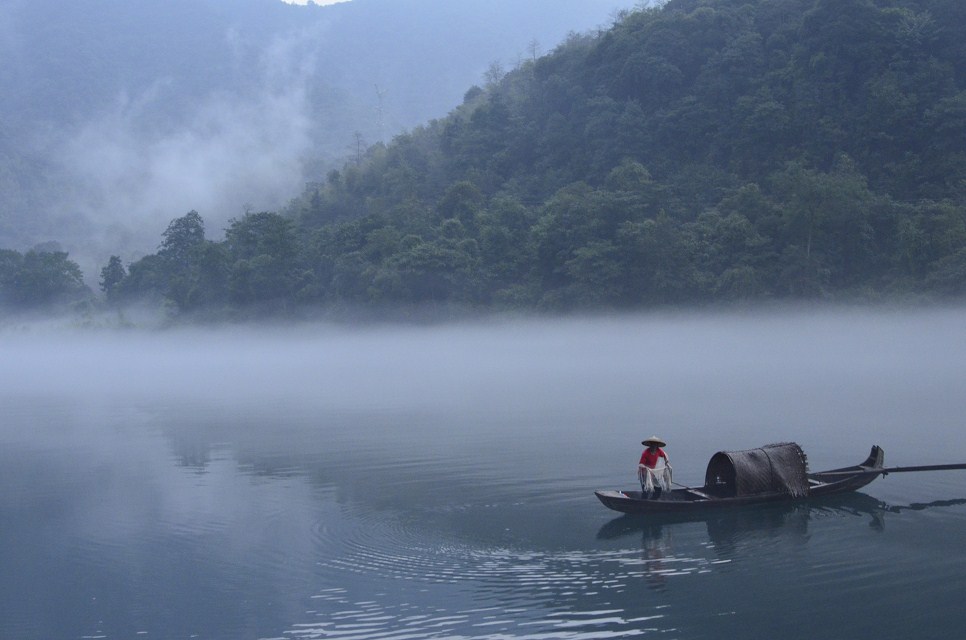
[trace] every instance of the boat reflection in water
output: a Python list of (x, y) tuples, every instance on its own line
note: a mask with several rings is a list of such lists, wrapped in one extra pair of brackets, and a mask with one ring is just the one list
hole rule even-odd
[[(670, 573), (668, 569), (675, 557), (674, 536), (690, 538), (693, 546), (694, 536), (705, 537), (693, 528), (703, 523), (707, 531), (707, 546), (718, 560), (727, 560), (739, 555), (742, 548), (778, 540), (783, 544), (800, 545), (807, 541), (809, 507), (801, 503), (774, 503), (726, 510), (713, 510), (693, 513), (625, 514), (604, 524), (596, 534), (599, 541), (640, 536), (643, 563), (647, 574), (648, 586), (661, 589), (665, 587)], [(852, 499), (860, 494), (851, 494)]]
[(742, 548), (763, 543), (768, 540), (781, 540), (783, 544), (807, 543), (809, 523), (816, 518), (840, 515), (862, 516), (868, 519), (868, 525), (875, 530), (884, 531), (887, 514), (966, 505), (966, 499), (955, 499), (905, 505), (891, 505), (863, 493), (855, 492), (801, 502), (763, 504), (726, 510), (716, 510), (694, 513), (624, 514), (604, 524), (597, 533), (598, 540), (610, 540), (639, 535), (646, 558), (659, 560), (668, 558), (674, 529), (679, 525), (704, 523), (707, 529), (708, 542), (719, 556), (730, 557)]

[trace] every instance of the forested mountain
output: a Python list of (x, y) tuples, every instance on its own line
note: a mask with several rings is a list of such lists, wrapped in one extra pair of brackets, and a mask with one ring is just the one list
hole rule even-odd
[(193, 208), (202, 209), (217, 231), (247, 207), (276, 209), (347, 156), (433, 118), (443, 116), (458, 104), (467, 86), (480, 81), (492, 63), (511, 68), (520, 57), (555, 46), (570, 32), (612, 22), (611, 13), (635, 0), (497, 0), (359, 0), (325, 7), (287, 5), (278, 0), (165, 0), (161, 3), (127, 0), (4, 0), (0, 5), (0, 247), (21, 250), (52, 239), (93, 265), (101, 263), (111, 251), (130, 257), (156, 248), (157, 234), (171, 218)]
[(549, 55), (525, 59), (508, 74), (491, 73), (484, 86), (471, 87), (453, 113), (369, 149), (279, 212), (248, 213), (231, 222), (224, 241), (206, 240), (203, 217), (194, 211), (173, 221), (164, 234), (161, 251), (125, 266), (115, 258), (101, 273), (109, 301), (154, 299), (179, 313), (225, 314), (286, 313), (305, 308), (416, 306), (529, 309), (620, 309), (717, 301), (783, 299), (875, 299), (893, 296), (951, 297), (966, 293), (966, 43), (966, 6), (957, 0), (671, 0), (660, 7), (631, 12), (609, 30), (572, 37)]

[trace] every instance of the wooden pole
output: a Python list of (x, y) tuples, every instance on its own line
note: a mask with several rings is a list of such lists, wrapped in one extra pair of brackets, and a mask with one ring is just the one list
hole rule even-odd
[(913, 466), (873, 468), (854, 470), (848, 470), (821, 472), (809, 474), (816, 476), (843, 475), (851, 475), (872, 474), (877, 475), (882, 474), (908, 472), (954, 470), (966, 469), (966, 463), (956, 463), (952, 464), (928, 465)]

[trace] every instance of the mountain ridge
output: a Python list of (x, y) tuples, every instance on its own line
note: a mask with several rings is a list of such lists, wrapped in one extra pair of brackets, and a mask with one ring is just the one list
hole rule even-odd
[(223, 242), (206, 238), (204, 220), (196, 211), (170, 222), (160, 251), (126, 265), (117, 262), (104, 291), (113, 303), (145, 298), (161, 301), (185, 318), (291, 314), (313, 309), (621, 310), (683, 305), (794, 300), (956, 299), (966, 293), (966, 157), (959, 141), (966, 139), (966, 48), (958, 36), (966, 26), (963, 6), (947, 0), (670, 0), (663, 6), (628, 13), (609, 29), (571, 37), (550, 54), (524, 59), (508, 74), (495, 68), (451, 113), (368, 149), (306, 191), (281, 212), (251, 212), (231, 222)]

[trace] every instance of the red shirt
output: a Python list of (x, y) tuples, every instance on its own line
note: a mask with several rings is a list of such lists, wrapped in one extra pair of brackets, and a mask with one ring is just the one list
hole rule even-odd
[(659, 448), (653, 451), (649, 448), (646, 448), (642, 454), (639, 465), (640, 463), (651, 469), (655, 468), (659, 458), (664, 458), (666, 464), (668, 459), (668, 458), (663, 449)]

